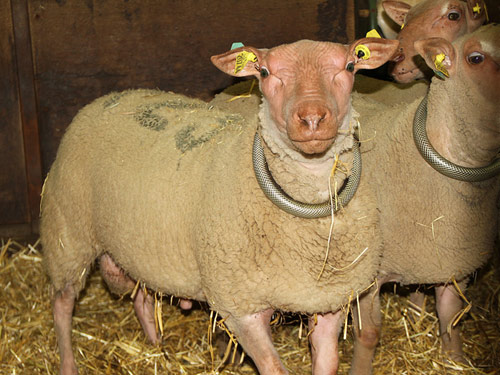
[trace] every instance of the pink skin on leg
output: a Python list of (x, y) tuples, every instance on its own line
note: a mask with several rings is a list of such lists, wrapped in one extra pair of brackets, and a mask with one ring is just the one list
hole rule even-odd
[(312, 373), (315, 375), (333, 375), (337, 374), (339, 365), (338, 340), (343, 314), (341, 310), (334, 313), (329, 313), (321, 315), (317, 315), (317, 323), (314, 319), (314, 315), (309, 318), (309, 330), (312, 331), (309, 336), (311, 346), (312, 362)]
[(424, 308), (425, 296), (424, 292), (416, 291), (409, 294), (409, 313), (408, 318), (412, 320), (414, 322), (418, 321), (418, 320), (421, 315)]
[[(454, 328), (448, 333), (448, 326), (456, 315), (463, 307), (463, 302), (456, 289), (453, 284), (448, 284), (435, 287), (436, 299), (436, 305), (439, 322), (442, 345), (442, 352), (455, 362), (465, 362), (464, 355), (462, 348), (462, 341), (460, 335), (460, 329), (458, 326)], [(466, 288), (466, 281), (458, 283), (461, 291), (464, 292)]]
[(156, 328), (154, 316), (154, 300), (152, 294), (147, 294), (141, 289), (139, 289), (134, 299), (134, 307), (135, 311), (143, 330), (152, 344), (156, 345), (160, 343), (161, 339), (160, 335), (156, 332)]
[(71, 339), (72, 319), (73, 310), (76, 296), (73, 286), (68, 285), (64, 290), (56, 294), (53, 300), (53, 310), (55, 329), (59, 350), (61, 362), (60, 373), (62, 375), (74, 375), (78, 374), (76, 365), (72, 349)]
[(361, 317), (361, 331), (360, 328), (358, 313), (358, 307), (355, 303), (353, 307), (353, 323), (355, 335), (354, 348), (354, 352), (350, 375), (370, 375), (372, 372), (372, 361), (374, 356), (375, 350), (380, 338), (381, 324), (382, 320), (380, 310), (379, 290), (376, 286), (372, 286), (368, 293), (361, 297), (359, 303), (359, 313)]
[(425, 294), (419, 291), (415, 291), (415, 292), (410, 293), (409, 299), (411, 303), (412, 308), (414, 308), (417, 312), (421, 313), (424, 306)]
[(274, 311), (271, 308), (257, 313), (237, 318), (230, 316), (225, 321), (227, 326), (235, 335), (238, 341), (246, 352), (253, 360), (258, 370), (260, 375), (286, 375), (288, 372), (283, 365), (273, 345), (270, 326), (270, 319)]
[[(135, 287), (136, 282), (126, 275), (124, 271), (117, 265), (109, 255), (105, 254), (100, 257), (100, 267), (103, 278), (111, 291), (119, 295), (129, 292)], [(149, 340), (155, 345), (160, 343), (161, 339), (159, 335), (156, 331), (154, 316), (154, 301), (152, 295), (146, 295), (142, 289), (139, 289), (134, 298), (134, 307), (136, 314), (143, 329)]]
[(180, 299), (180, 308), (183, 310), (190, 310), (192, 307), (192, 301), (188, 299)]

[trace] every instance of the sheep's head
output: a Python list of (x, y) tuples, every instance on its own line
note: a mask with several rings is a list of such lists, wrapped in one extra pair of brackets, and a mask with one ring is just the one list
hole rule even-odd
[(490, 24), (480, 28), (474, 32), (457, 39), (453, 44), (442, 38), (432, 38), (421, 40), (415, 42), (415, 49), (424, 59), (426, 63), (432, 70), (439, 71), (437, 66), (441, 65), (446, 76), (464, 83), (464, 87), (467, 87), (467, 95), (479, 96), (483, 101), (494, 103), (494, 107), (498, 109), (498, 93), (500, 89), (500, 24)]
[[(443, 79), (434, 78), (433, 84), (445, 97), (449, 92), (454, 101), (447, 100), (443, 101), (456, 119), (467, 119), (462, 125), (460, 133), (465, 135), (465, 141), (471, 145), (466, 154), (471, 154), (471, 149), (485, 164), (495, 158), (500, 150), (500, 108), (498, 104), (498, 93), (500, 89), (500, 25), (489, 24), (456, 40), (453, 44), (441, 38), (431, 38), (415, 42), (415, 48), (421, 55), (429, 67), (438, 72)], [(456, 146), (460, 149), (464, 147), (451, 142), (446, 146), (451, 149)]]
[(334, 142), (339, 128), (343, 125), (350, 110), (350, 96), (354, 81), (354, 73), (360, 69), (373, 69), (385, 63), (396, 50), (398, 42), (377, 38), (364, 38), (350, 45), (304, 40), (270, 49), (261, 49), (244, 46), (213, 57), (212, 61), (221, 71), (234, 76), (254, 76), (258, 78), (263, 96), (269, 110), (269, 116), (275, 129), (274, 133), (288, 146), (304, 154), (310, 155), (323, 154)]
[(402, 27), (397, 39), (401, 42), (398, 52), (393, 59), (394, 63), (390, 71), (396, 81), (403, 83), (430, 76), (430, 72), (427, 67), (414, 48), (414, 44), (416, 40), (436, 37), (443, 38), (451, 42), (464, 34), (474, 31), (483, 24), (486, 19), (486, 9), (483, 0), (469, 0), (465, 1), (455, 0), (425, 0), (412, 7), (400, 1), (384, 1), (383, 6), (389, 16)]

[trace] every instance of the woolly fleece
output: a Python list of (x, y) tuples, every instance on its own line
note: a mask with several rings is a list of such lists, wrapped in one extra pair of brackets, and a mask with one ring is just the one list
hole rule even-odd
[[(423, 97), (417, 85), (406, 90), (413, 90), (415, 99), (411, 104), (384, 105), (375, 95), (361, 95), (353, 92), (353, 104), (359, 112), (363, 138), (367, 141), (362, 143), (362, 155), (368, 179), (377, 189), (377, 197), (384, 245), (380, 276), (395, 275), (403, 284), (448, 283), (453, 279), (462, 280), (484, 264), (492, 254), (497, 233), (498, 210), (495, 203), (500, 190), (500, 177), (477, 183), (462, 182), (445, 177), (430, 167), (417, 151), (412, 135), (413, 118), (417, 107)], [(440, 123), (458, 121), (449, 114), (455, 112), (462, 116), (467, 111), (477, 113), (481, 111), (471, 111), (471, 107), (479, 108), (481, 103), (470, 103), (470, 99), (460, 94), (462, 90), (452, 86), (451, 80), (443, 82), (435, 78), (429, 94), (428, 125), (438, 118)], [(460, 102), (459, 111), (451, 110), (451, 102)], [(390, 94), (387, 89), (384, 93), (385, 101)], [(444, 100), (452, 92), (453, 100)], [(397, 87), (392, 95), (397, 98)], [(469, 126), (475, 126), (471, 120)]]
[[(242, 316), (270, 308), (311, 314), (337, 310), (348, 301), (349, 295), (360, 293), (372, 283), (379, 265), (381, 248), (377, 231), (375, 197), (369, 185), (361, 184), (358, 192), (346, 208), (336, 213), (333, 237), (325, 271), (317, 281), (325, 256), (331, 219), (301, 219), (280, 211), (264, 196), (255, 179), (251, 159), (253, 137), (259, 126), (256, 109), (253, 117), (225, 112), (213, 105), (171, 93), (147, 90), (135, 90), (111, 94), (98, 99), (80, 111), (66, 132), (45, 184), (42, 202), (41, 237), (44, 249), (44, 263), (56, 293), (71, 283), (77, 292), (83, 288), (86, 277), (95, 259), (106, 253), (135, 280), (139, 280), (151, 289), (184, 298), (206, 301), (223, 316)], [(361, 252), (368, 247), (365, 256), (347, 268)], [(299, 179), (312, 178), (304, 174)]]

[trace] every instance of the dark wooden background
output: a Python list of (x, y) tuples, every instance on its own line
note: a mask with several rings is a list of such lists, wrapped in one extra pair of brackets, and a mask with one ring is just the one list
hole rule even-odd
[(233, 42), (238, 41), (258, 47), (268, 47), (301, 39), (333, 40), (344, 42), (354, 38), (354, 17), (353, 0), (331, 1), (317, 0), (254, 0), (250, 1), (224, 0), (201, 1), (191, 0), (0, 0), (0, 236), (12, 236), (36, 233), (39, 210), (39, 198), (43, 180), (54, 159), (58, 145), (66, 127), (80, 108), (94, 99), (111, 91), (133, 88), (159, 88), (209, 100), (214, 94), (232, 83), (233, 79), (218, 71), (210, 62), (209, 56), (227, 51)]
[[(43, 180), (54, 159), (59, 142), (68, 124), (81, 107), (108, 92), (130, 88), (157, 88), (207, 100), (235, 80), (219, 71), (210, 63), (209, 56), (227, 51), (235, 41), (258, 47), (269, 47), (301, 39), (327, 40), (345, 43), (364, 33), (368, 21), (356, 17), (360, 8), (367, 8), (370, 0), (215, 0), (207, 1), (185, 0), (0, 0), (0, 237), (37, 234), (39, 199)], [(499, 0), (491, 0), (490, 13), (498, 14)]]

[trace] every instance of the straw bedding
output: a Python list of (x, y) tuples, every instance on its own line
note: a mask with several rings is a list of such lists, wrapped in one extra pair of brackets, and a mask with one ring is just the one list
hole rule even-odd
[[(211, 345), (209, 333), (214, 325), (207, 307), (200, 306), (185, 314), (169, 298), (163, 296), (161, 317), (164, 331), (164, 342), (159, 348), (149, 345), (135, 316), (130, 298), (115, 299), (106, 289), (98, 273), (93, 271), (87, 286), (76, 306), (73, 328), (73, 340), (77, 363), (82, 374), (257, 374), (246, 360), (242, 366), (222, 366), (220, 358), (216, 353), (215, 344)], [(456, 365), (444, 362), (440, 354), (437, 319), (433, 309), (433, 295), (426, 296), (426, 313), (420, 316), (413, 314), (407, 298), (402, 293), (394, 294), (391, 288), (382, 294), (383, 330), (380, 345), (376, 354), (374, 375), (391, 374), (500, 374), (500, 284), (499, 255), (497, 250), (495, 258), (485, 269), (478, 273), (466, 294), (472, 302), (472, 310), (462, 318), (464, 350), (471, 363), (461, 369)], [(41, 251), (39, 242), (26, 246), (11, 240), (2, 240), (0, 244), (0, 374), (57, 374), (59, 360), (52, 321), (48, 280), (41, 267)], [(310, 374), (310, 360), (306, 328), (300, 316), (285, 316), (272, 328), (277, 350), (292, 374)], [(352, 350), (352, 330), (349, 325), (346, 340), (340, 339), (341, 368), (338, 374), (347, 374)]]

